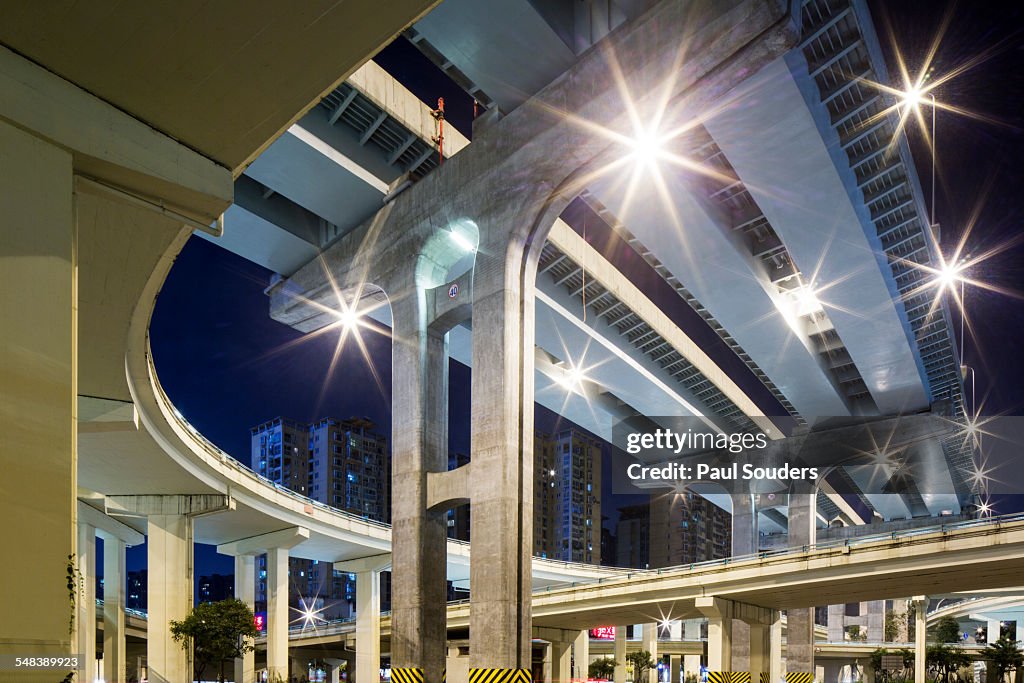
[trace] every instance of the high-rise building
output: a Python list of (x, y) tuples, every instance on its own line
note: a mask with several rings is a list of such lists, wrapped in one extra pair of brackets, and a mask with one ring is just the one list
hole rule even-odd
[(534, 553), (538, 556), (575, 562), (596, 563), (600, 561), (601, 549), (601, 475), (603, 442), (576, 429), (569, 429), (552, 436), (539, 432), (534, 437)]
[[(374, 423), (364, 418), (337, 419), (324, 418), (309, 425), (279, 417), (252, 428), (252, 469), (275, 483), (332, 507), (376, 521), (390, 522), (390, 456), (386, 437), (374, 431)], [(326, 620), (352, 616), (355, 597), (355, 581), (349, 574), (335, 571), (332, 564), (302, 558), (289, 558), (290, 607), (299, 615), (310, 610)], [(256, 602), (257, 612), (266, 607), (266, 557), (262, 556), (258, 558)]]
[(699, 495), (692, 493), (652, 495), (650, 505), (649, 563), (652, 568), (687, 564), (731, 556), (731, 514)]
[(616, 556), (614, 564), (621, 567), (640, 568), (648, 568), (649, 559), (650, 519), (650, 505), (645, 503), (621, 508), (616, 531)]
[(234, 575), (211, 574), (213, 575), (205, 575), (200, 577), (198, 583), (199, 602), (218, 602), (232, 597), (234, 593)]

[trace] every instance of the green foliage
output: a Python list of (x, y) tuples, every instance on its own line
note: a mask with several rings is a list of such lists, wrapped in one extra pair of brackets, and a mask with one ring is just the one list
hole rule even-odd
[(617, 663), (613, 658), (603, 657), (591, 662), (588, 668), (588, 677), (592, 679), (611, 680), (614, 676), (614, 671)]
[(634, 683), (642, 683), (646, 678), (645, 674), (656, 665), (650, 652), (646, 650), (635, 651), (626, 655), (626, 662), (631, 665), (633, 669), (633, 679)]
[[(872, 652), (868, 666), (875, 672), (876, 683), (902, 683), (909, 680), (913, 680), (913, 669), (915, 657), (913, 651), (905, 648), (899, 650), (891, 651), (884, 648), (879, 648)], [(882, 656), (887, 654), (896, 654), (902, 657), (903, 669), (898, 671), (882, 670), (881, 665)]]
[(907, 612), (899, 613), (891, 610), (885, 613), (884, 634), (885, 641), (891, 642), (896, 641), (900, 636), (901, 632), (906, 633), (909, 627), (909, 618)]
[(982, 653), (982, 657), (988, 664), (988, 674), (987, 679), (988, 683), (1002, 683), (1011, 672), (1017, 671), (1024, 666), (1024, 656), (1017, 642), (1008, 637), (1002, 637), (993, 643), (989, 643)]
[(971, 664), (971, 657), (959, 648), (940, 643), (926, 647), (926, 665), (930, 672), (934, 674), (934, 680), (938, 683), (947, 683), (958, 680), (958, 670)]
[(942, 643), (958, 643), (960, 640), (960, 631), (959, 624), (956, 619), (950, 616), (944, 616), (938, 620), (933, 629), (933, 638), (935, 642)]
[(76, 557), (73, 553), (67, 556), (66, 573), (66, 585), (69, 596), (70, 613), (68, 635), (73, 634), (75, 624), (77, 600), (79, 593), (84, 587), (84, 580), (77, 566)]
[(847, 627), (846, 631), (850, 641), (866, 641), (867, 635), (864, 631), (863, 632), (860, 625), (852, 625)]
[(253, 613), (245, 603), (233, 598), (221, 602), (205, 603), (195, 606), (190, 614), (182, 621), (171, 621), (171, 635), (186, 651), (192, 645), (196, 678), (201, 681), (204, 669), (211, 664), (220, 665), (220, 680), (224, 681), (223, 666), (226, 661), (234, 659), (254, 649), (252, 643), (243, 638), (255, 638), (257, 634)]

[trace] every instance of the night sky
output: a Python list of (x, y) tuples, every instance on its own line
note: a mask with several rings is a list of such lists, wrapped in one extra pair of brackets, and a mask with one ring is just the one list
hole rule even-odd
[[(271, 273), (202, 239), (193, 237), (181, 254), (161, 294), (152, 323), (152, 350), (163, 386), (185, 417), (212, 441), (248, 465), (250, 427), (279, 415), (309, 422), (320, 417), (366, 416), (389, 435), (390, 345), (386, 338), (364, 333), (383, 391), (354, 345), (348, 344), (333, 377), (326, 374), (337, 337), (329, 334), (310, 340), (269, 318), (265, 289)], [(947, 255), (976, 214), (967, 252), (977, 255), (1022, 236), (1021, 161), (1024, 157), (1024, 46), (1021, 32), (1024, 3), (963, 3), (952, 10), (952, 18), (933, 65), (939, 75), (981, 55), (986, 57), (973, 68), (934, 90), (937, 99), (970, 112), (974, 117), (940, 110), (938, 120), (939, 185), (937, 211)], [(1011, 292), (1000, 294), (969, 286), (966, 307), (976, 335), (966, 343), (965, 362), (977, 371), (977, 393), (986, 413), (1021, 414), (1019, 385), (1024, 379), (1024, 342), (1021, 338), (1024, 304), (1017, 292), (1024, 290), (1024, 249), (1019, 242), (971, 270), (969, 276)], [(893, 78), (896, 73), (888, 25), (913, 74), (943, 20), (944, 2), (870, 2)], [(445, 78), (409, 43), (401, 38), (377, 57), (377, 61), (433, 107), (438, 96), (445, 96), (448, 121), (469, 135), (473, 101)], [(450, 448), (468, 453), (469, 369), (452, 362), (450, 386)], [(231, 558), (219, 557), (209, 547), (196, 547), (196, 575), (233, 572)], [(926, 195), (929, 152), (920, 134), (912, 126), (909, 135)], [(554, 430), (557, 417), (541, 409), (536, 417), (539, 429)], [(144, 547), (129, 550), (129, 570), (145, 566)]]

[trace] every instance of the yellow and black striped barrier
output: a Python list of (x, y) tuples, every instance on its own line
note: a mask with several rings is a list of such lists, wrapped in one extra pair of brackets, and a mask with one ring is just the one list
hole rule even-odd
[(396, 667), (391, 669), (391, 680), (395, 683), (424, 683), (423, 669), (416, 667)]
[(809, 672), (786, 672), (785, 679), (786, 683), (813, 683), (814, 679), (814, 674)]
[(726, 671), (707, 671), (707, 679), (708, 683), (751, 683), (751, 674), (748, 672)]
[(770, 683), (770, 673), (762, 671), (763, 672), (759, 672), (759, 683)]
[(469, 670), (469, 683), (532, 683), (532, 674), (530, 669), (514, 668), (471, 668)]

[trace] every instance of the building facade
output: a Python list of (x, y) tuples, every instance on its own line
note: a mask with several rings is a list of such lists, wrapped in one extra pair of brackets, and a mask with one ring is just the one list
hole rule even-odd
[(627, 506), (620, 509), (619, 520), (616, 527), (616, 545), (615, 566), (643, 569), (649, 567), (650, 511), (650, 505), (646, 504)]
[(731, 514), (697, 494), (687, 492), (680, 494), (662, 494), (652, 495), (650, 505), (649, 563), (651, 568), (672, 566), (722, 558), (731, 556)]
[(553, 435), (537, 432), (534, 439), (534, 554), (541, 557), (574, 562), (599, 563), (601, 556), (601, 480), (603, 442), (577, 429), (568, 429)]

